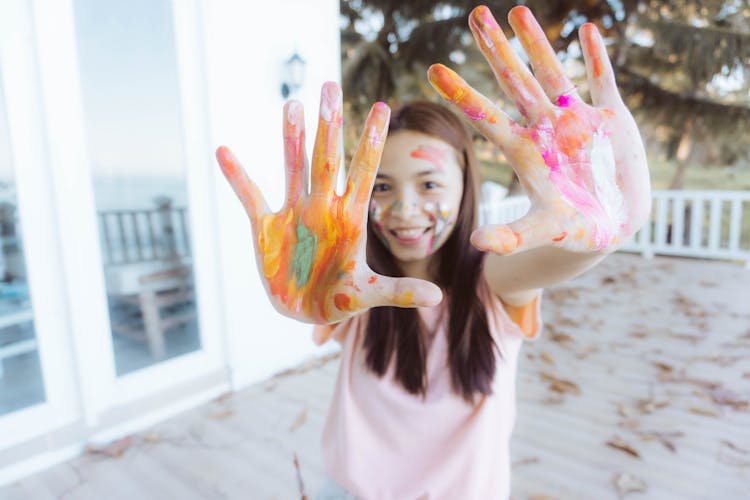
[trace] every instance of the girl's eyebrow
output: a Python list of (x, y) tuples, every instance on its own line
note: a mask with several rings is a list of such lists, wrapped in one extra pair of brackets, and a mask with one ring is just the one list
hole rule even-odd
[[(431, 170), (427, 170), (421, 171), (415, 174), (414, 177), (418, 177), (435, 174), (440, 174), (441, 172), (436, 169), (429, 169)], [(388, 180), (392, 180), (392, 177), (386, 174), (378, 173), (377, 173), (375, 178), (379, 178)]]

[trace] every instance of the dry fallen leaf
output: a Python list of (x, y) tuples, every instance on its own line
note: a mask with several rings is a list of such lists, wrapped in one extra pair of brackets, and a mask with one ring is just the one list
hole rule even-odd
[(600, 350), (598, 346), (594, 345), (589, 345), (576, 353), (576, 357), (579, 359), (584, 359), (590, 355), (592, 353), (599, 352)]
[(618, 414), (623, 417), (631, 417), (634, 415), (634, 411), (629, 407), (622, 403), (618, 402), (614, 402), (613, 404), (617, 407)]
[(632, 430), (636, 429), (641, 426), (640, 425), (640, 421), (636, 419), (632, 418), (627, 418), (617, 423), (621, 427), (623, 427)]
[(642, 479), (632, 474), (625, 472), (617, 474), (613, 477), (612, 482), (618, 493), (621, 497), (629, 493), (642, 492), (646, 492), (648, 489), (647, 483)]
[(219, 403), (223, 403), (231, 399), (234, 394), (235, 393), (229, 392), (225, 392), (219, 396), (214, 399), (214, 401)]
[(692, 412), (692, 413), (706, 416), (719, 417), (720, 415), (719, 413), (712, 409), (694, 407), (690, 407), (689, 406), (688, 411)]
[(665, 408), (663, 407), (669, 406), (670, 402), (668, 401), (656, 401), (652, 399), (640, 399), (636, 401), (636, 405), (639, 411), (644, 414), (648, 414), (652, 413), (658, 409)]
[(547, 396), (540, 400), (541, 403), (547, 405), (558, 405), (564, 403), (565, 399), (564, 395), (556, 393)]
[(540, 358), (544, 361), (549, 364), (554, 364), (554, 359), (550, 353), (546, 351), (544, 351), (540, 354)]
[(307, 500), (307, 496), (305, 492), (304, 482), (302, 477), (301, 470), (298, 458), (296, 451), (293, 456), (293, 463), (295, 470), (296, 477), (298, 485), (299, 492), (301, 500)]
[(570, 393), (580, 395), (581, 392), (579, 386), (575, 383), (569, 380), (562, 379), (546, 373), (540, 373), (540, 377), (545, 381), (549, 382), (549, 389), (556, 392), (563, 393)]
[(672, 452), (676, 452), (676, 448), (674, 444), (670, 439), (684, 436), (683, 431), (673, 431), (669, 432), (661, 431), (642, 431), (636, 430), (636, 432), (642, 441), (650, 441), (657, 440), (663, 444), (666, 448)]
[(218, 412), (208, 415), (208, 418), (214, 419), (216, 420), (225, 419), (234, 415), (235, 411), (231, 409), (225, 409)]
[(720, 405), (724, 405), (732, 407), (734, 410), (747, 409), (750, 404), (748, 397), (725, 388), (715, 388), (710, 391), (710, 394), (714, 402)]
[(573, 341), (573, 337), (565, 333), (559, 332), (553, 332), (548, 335), (549, 339), (555, 342), (563, 344), (566, 343)]
[(526, 465), (535, 464), (540, 462), (540, 458), (538, 457), (528, 457), (526, 458), (520, 459), (514, 462), (513, 461), (512, 467), (516, 467)]
[(673, 372), (673, 367), (670, 365), (666, 363), (657, 361), (653, 361), (655, 362), (651, 362), (662, 372), (666, 372), (668, 373)]
[(554, 288), (545, 290), (545, 298), (552, 303), (557, 303), (564, 300), (568, 299), (577, 300), (579, 297), (579, 292), (575, 288), (562, 287), (558, 288)]
[(619, 436), (615, 436), (614, 438), (606, 442), (607, 445), (614, 448), (629, 454), (637, 458), (641, 459), (639, 452), (621, 438)]
[(162, 436), (158, 434), (154, 433), (145, 433), (147, 434), (142, 434), (141, 436), (144, 442), (150, 443), (154, 443), (159, 442), (162, 440)]
[(303, 409), (298, 415), (295, 420), (292, 424), (289, 430), (290, 432), (294, 432), (295, 431), (299, 428), (305, 423), (307, 416), (307, 409)]
[(135, 438), (132, 434), (103, 446), (90, 445), (86, 447), (86, 452), (95, 455), (103, 455), (112, 458), (117, 458), (123, 455), (129, 448), (135, 444)]
[(733, 450), (743, 454), (750, 454), (750, 450), (746, 449), (743, 449), (739, 447), (730, 441), (725, 439), (721, 439), (720, 442), (728, 447)]

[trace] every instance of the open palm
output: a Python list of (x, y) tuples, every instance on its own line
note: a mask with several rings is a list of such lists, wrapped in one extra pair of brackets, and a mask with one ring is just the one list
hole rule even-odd
[(469, 22), (476, 41), (491, 66), (501, 88), (513, 102), (526, 122), (522, 125), (512, 120), (487, 98), (467, 85), (456, 73), (441, 65), (431, 67), (428, 74), (431, 82), (444, 98), (463, 113), (484, 136), (501, 149), (512, 166), (531, 201), (531, 208), (526, 216), (510, 224), (479, 227), (470, 239), (478, 249), (506, 254), (543, 246), (555, 246), (578, 252), (583, 251), (611, 252), (619, 246), (644, 223), (650, 209), (650, 189), (648, 169), (643, 144), (632, 116), (622, 101), (616, 87), (613, 71), (602, 40), (595, 26), (589, 23), (582, 26), (579, 32), (593, 104), (589, 105), (582, 101), (528, 7), (516, 7), (509, 13), (509, 21), (530, 59), (533, 74), (516, 54), (487, 8), (482, 6), (473, 10)]
[(341, 159), (339, 148), (342, 122), (341, 89), (331, 82), (323, 85), (318, 127), (312, 161), (310, 190), (308, 194), (308, 171), (304, 149), (305, 131), (302, 105), (296, 101), (289, 101), (284, 108), (284, 144), (287, 189), (284, 206), (276, 214), (270, 211), (258, 187), (251, 181), (227, 147), (217, 149), (217, 157), (223, 172), (246, 209), (252, 224), (258, 267), (272, 302), (279, 312), (293, 318), (312, 323), (329, 323), (336, 322), (375, 306), (394, 306), (409, 307), (435, 305), (443, 296), (437, 286), (425, 281), (408, 278), (391, 278), (374, 273), (366, 264), (365, 245), (367, 209), (372, 187), (384, 145), (390, 111), (384, 103), (377, 103), (370, 113), (358, 148), (353, 158), (344, 195), (337, 195), (334, 188)]

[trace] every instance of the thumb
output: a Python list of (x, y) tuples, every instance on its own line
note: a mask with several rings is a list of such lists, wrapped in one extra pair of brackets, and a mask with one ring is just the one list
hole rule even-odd
[(473, 232), (470, 239), (473, 246), (482, 251), (491, 252), (502, 255), (506, 255), (549, 245), (559, 245), (563, 239), (568, 237), (566, 232), (553, 227), (549, 217), (543, 212), (533, 212), (510, 224), (498, 225), (489, 225), (480, 227)]
[(383, 276), (375, 276), (376, 280), (373, 284), (373, 289), (375, 293), (373, 298), (374, 306), (419, 307), (429, 307), (437, 305), (442, 301), (443, 295), (441, 289), (435, 284), (425, 280), (413, 278), (395, 278)]

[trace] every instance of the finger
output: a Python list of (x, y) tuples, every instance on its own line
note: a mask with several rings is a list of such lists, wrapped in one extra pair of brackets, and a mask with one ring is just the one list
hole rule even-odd
[(283, 133), (284, 141), (284, 151), (286, 175), (286, 205), (294, 205), (300, 197), (307, 194), (307, 161), (305, 155), (305, 131), (303, 106), (299, 101), (291, 100), (284, 107)]
[(536, 122), (539, 116), (545, 113), (551, 105), (543, 90), (527, 67), (513, 50), (510, 44), (490, 12), (486, 6), (479, 6), (472, 11), (469, 20), (469, 24), (475, 39), (485, 57), (491, 66), (499, 84), (505, 94), (509, 96), (523, 116), (532, 122)]
[(366, 122), (364, 131), (361, 137), (359, 145), (352, 161), (346, 189), (344, 196), (349, 207), (364, 214), (370, 197), (375, 177), (381, 158), (387, 132), (390, 115), (390, 109), (385, 103), (379, 102), (373, 106)]
[(235, 193), (242, 203), (249, 217), (254, 228), (258, 228), (258, 219), (269, 212), (268, 207), (262, 194), (255, 183), (249, 178), (240, 164), (230, 149), (225, 146), (220, 146), (216, 152), (216, 157), (221, 167), (222, 172), (232, 187)]
[(442, 302), (442, 292), (438, 286), (428, 281), (412, 278), (392, 278), (370, 272), (365, 283), (361, 282), (352, 285), (338, 292), (333, 294), (333, 304), (338, 311), (348, 314), (375, 307), (386, 306), (391, 306), (408, 308), (415, 307), (430, 307)]
[(341, 155), (339, 146), (340, 142), (340, 131), (342, 123), (342, 95), (340, 87), (335, 82), (327, 82), (322, 86), (319, 119), (312, 161), (311, 190), (311, 196), (322, 196), (327, 197), (332, 195), (337, 172), (340, 165)]
[(468, 117), (473, 126), (490, 141), (501, 149), (506, 154), (519, 146), (522, 139), (524, 129), (515, 122), (483, 95), (471, 87), (455, 72), (440, 64), (435, 64), (428, 69), (428, 78), (433, 86), (445, 100), (452, 104), (456, 110)]
[(586, 23), (579, 28), (579, 33), (593, 105), (596, 106), (613, 107), (621, 104), (622, 102), (615, 80), (613, 69), (603, 41), (595, 25), (591, 23)]
[(369, 290), (371, 306), (391, 306), (408, 308), (415, 307), (430, 307), (436, 305), (442, 301), (442, 291), (437, 285), (428, 281), (414, 278), (393, 278), (375, 274), (367, 280), (371, 287), (362, 290)]
[(508, 18), (512, 28), (518, 37), (524, 49), (530, 60), (534, 75), (551, 102), (566, 108), (570, 103), (570, 99), (578, 99), (578, 94), (574, 85), (565, 74), (562, 64), (551, 46), (544, 32), (534, 17), (530, 9), (524, 6), (515, 6), (510, 12)]
[(519, 252), (543, 246), (553, 245), (560, 242), (568, 236), (558, 228), (552, 227), (547, 216), (542, 212), (536, 212), (527, 215), (518, 220), (506, 225), (494, 225), (482, 226), (473, 232), (470, 238), (471, 243), (479, 250), (505, 255)]

